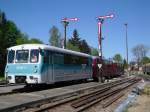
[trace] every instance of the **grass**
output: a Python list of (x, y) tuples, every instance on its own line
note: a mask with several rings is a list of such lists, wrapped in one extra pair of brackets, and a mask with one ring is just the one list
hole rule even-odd
[(128, 107), (123, 111), (124, 112), (128, 112)]
[(146, 74), (142, 74), (139, 76), (144, 76), (145, 77), (150, 78), (150, 75)]
[(0, 81), (4, 81), (6, 79), (0, 75)]
[(143, 93), (147, 95), (150, 95), (150, 84), (146, 84), (148, 85), (145, 85)]

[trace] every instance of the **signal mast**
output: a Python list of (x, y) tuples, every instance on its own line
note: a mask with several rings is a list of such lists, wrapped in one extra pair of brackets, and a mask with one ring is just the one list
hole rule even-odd
[(99, 55), (101, 58), (102, 60), (102, 25), (105, 19), (113, 18), (115, 16), (113, 14), (109, 14), (111, 15), (101, 16), (96, 17), (96, 18), (98, 22), (98, 43), (99, 51)]
[(68, 26), (70, 21), (74, 21), (72, 22), (77, 21), (78, 21), (78, 18), (62, 18), (61, 21), (64, 27), (64, 38), (63, 47), (65, 50), (66, 46), (66, 32), (67, 26)]
[(96, 17), (96, 18), (98, 22), (98, 41), (99, 55), (101, 63), (99, 64), (98, 65), (99, 69), (99, 73), (101, 81), (102, 82), (104, 82), (103, 77), (103, 71), (102, 64), (103, 66), (102, 55), (103, 57), (102, 52), (102, 25), (105, 19), (110, 19), (114, 17), (114, 15), (113, 14), (109, 14), (111, 15), (101, 16)]

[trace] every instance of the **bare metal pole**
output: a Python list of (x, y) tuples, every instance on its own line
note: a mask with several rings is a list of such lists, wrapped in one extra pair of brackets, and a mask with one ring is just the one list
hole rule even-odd
[(99, 49), (99, 54), (101, 61), (102, 59), (102, 25), (103, 21), (99, 20), (98, 25), (98, 35)]
[(66, 31), (67, 25), (65, 25), (64, 28), (64, 50), (66, 47)]
[[(102, 61), (103, 59), (102, 59), (103, 54), (102, 54), (102, 24), (103, 24), (104, 19), (98, 19), (98, 43), (99, 43), (99, 57), (100, 57), (101, 64), (103, 65), (103, 61)], [(100, 78), (102, 83), (103, 82), (103, 69), (102, 68), (101, 69), (99, 68), (100, 70), (99, 71)], [(103, 66), (102, 67), (103, 67)], [(101, 75), (100, 74), (101, 74)]]
[(127, 65), (127, 69), (128, 67), (128, 43), (127, 30), (128, 24), (126, 23), (124, 24), (126, 28), (126, 53)]
[(64, 26), (64, 43), (63, 47), (65, 50), (66, 46), (66, 33), (67, 27), (69, 23), (70, 22), (64, 21), (62, 22)]

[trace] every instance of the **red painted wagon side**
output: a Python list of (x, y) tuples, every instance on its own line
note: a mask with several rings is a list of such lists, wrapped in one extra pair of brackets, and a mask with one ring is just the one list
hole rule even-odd
[[(123, 64), (114, 62), (112, 61), (102, 59), (104, 60), (100, 60), (100, 58), (98, 57), (93, 57), (92, 67), (93, 73), (93, 79), (97, 81), (101, 79), (99, 78), (103, 78), (102, 77), (106, 79), (111, 79), (109, 78), (117, 77), (123, 75), (124, 71)], [(101, 68), (98, 67), (102, 66), (101, 67)]]

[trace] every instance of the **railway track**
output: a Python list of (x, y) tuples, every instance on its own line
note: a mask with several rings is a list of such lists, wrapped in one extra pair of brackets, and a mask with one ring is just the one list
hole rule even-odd
[[(51, 86), (47, 85), (39, 86), (25, 87), (27, 86), (16, 88), (17, 89), (12, 89), (12, 90), (8, 92), (4, 92), (0, 93), (0, 96), (7, 95), (15, 94), (20, 93), (28, 93), (38, 91), (50, 89), (59, 87), (68, 86), (68, 85), (81, 84), (79, 83), (69, 84), (67, 83), (67, 86), (66, 83), (65, 84), (61, 83), (60, 84), (50, 85)], [(121, 79), (114, 82), (116, 83), (111, 83), (113, 86), (118, 85), (116, 84), (121, 82), (120, 81), (122, 82), (120, 83), (122, 83), (129, 79), (130, 78), (124, 78), (124, 80), (122, 81), (121, 81), (123, 79)], [(0, 84), (0, 87), (6, 87), (6, 88), (10, 86), (14, 86), (25, 85), (23, 84), (7, 84), (6, 86), (6, 84), (2, 86)], [(102, 85), (104, 86), (108, 86), (110, 83), (106, 83), (104, 84)], [(97, 87), (94, 88), (95, 89), (97, 89)], [(92, 92), (93, 90), (93, 89), (92, 87)], [(99, 89), (99, 86), (98, 87)]]
[(6, 85), (6, 81), (0, 81), (0, 85)]
[(112, 82), (108, 84), (104, 84), (100, 87), (95, 90), (87, 92), (80, 94), (76, 94), (70, 97), (67, 97), (63, 99), (57, 101), (57, 100), (53, 102), (54, 101), (45, 101), (22, 108), (20, 111), (29, 112), (39, 112), (50, 111), (57, 108), (64, 106), (64, 105), (68, 105), (71, 111), (76, 112), (80, 112), (86, 109), (99, 102), (103, 101), (103, 103), (101, 104), (103, 108), (105, 108), (111, 104), (124, 95), (124, 91), (129, 87), (133, 85), (139, 81), (141, 79), (133, 78), (125, 78), (127, 79), (120, 80), (113, 82)]
[(2, 83), (1, 82), (0, 87), (5, 87), (14, 86), (25, 85), (24, 83), (18, 84), (10, 84)]

